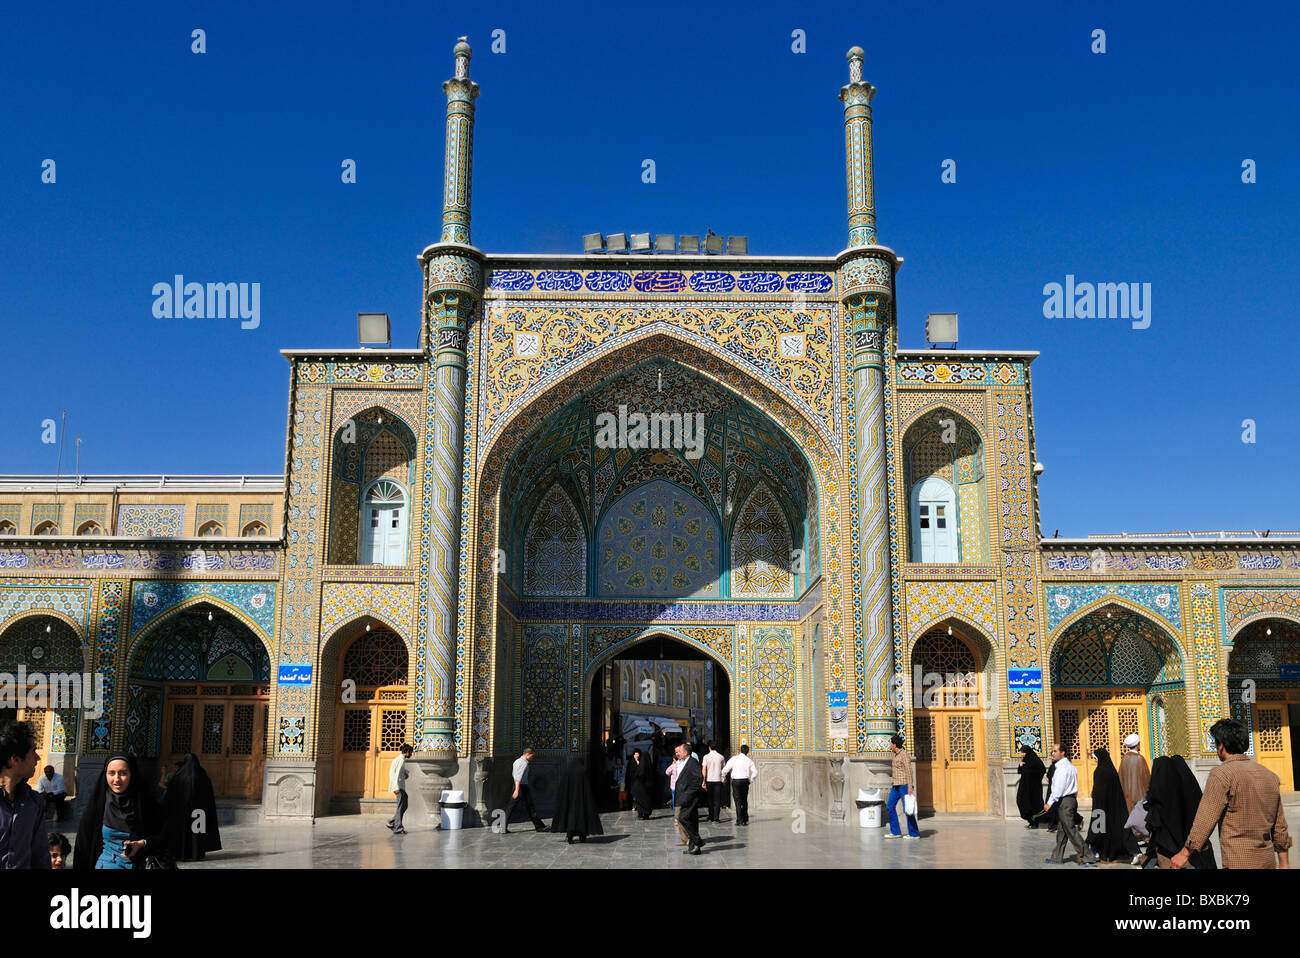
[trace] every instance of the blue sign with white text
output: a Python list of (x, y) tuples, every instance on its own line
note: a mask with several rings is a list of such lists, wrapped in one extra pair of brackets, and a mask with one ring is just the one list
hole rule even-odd
[(278, 684), (283, 685), (310, 685), (312, 676), (312, 664), (280, 664), (278, 672)]
[(1279, 672), (1280, 678), (1287, 679), (1300, 679), (1300, 664), (1284, 663), (1279, 666)]
[(1008, 688), (1015, 690), (1042, 691), (1042, 669), (1027, 669), (1009, 668), (1008, 673)]
[(830, 691), (828, 694), (828, 707), (832, 708), (841, 707), (847, 707), (848, 699), (847, 691)]

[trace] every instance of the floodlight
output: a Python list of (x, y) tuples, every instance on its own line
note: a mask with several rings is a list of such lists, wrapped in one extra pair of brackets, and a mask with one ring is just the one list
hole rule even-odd
[(598, 253), (603, 251), (604, 247), (604, 239), (603, 234), (599, 233), (583, 234), (583, 249), (584, 253)]
[(358, 312), (358, 337), (359, 345), (386, 346), (391, 345), (391, 334), (389, 317), (387, 313), (362, 313)]

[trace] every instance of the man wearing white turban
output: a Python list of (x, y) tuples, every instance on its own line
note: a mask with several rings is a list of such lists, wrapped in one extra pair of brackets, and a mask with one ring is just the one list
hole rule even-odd
[[(1126, 751), (1119, 766), (1119, 776), (1127, 807), (1130, 814), (1135, 806), (1145, 798), (1150, 782), (1150, 771), (1145, 758), (1140, 751), (1140, 737), (1135, 733), (1130, 733), (1123, 741)], [(1139, 860), (1139, 856), (1134, 858), (1134, 864)]]

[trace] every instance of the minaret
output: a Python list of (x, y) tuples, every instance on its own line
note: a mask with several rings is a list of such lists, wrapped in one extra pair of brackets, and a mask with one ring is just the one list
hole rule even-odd
[(419, 785), (427, 800), (434, 802), (456, 765), (455, 667), (457, 652), (461, 508), (469, 338), (482, 299), (483, 254), (470, 244), (470, 192), (474, 103), (479, 87), (469, 79), (470, 46), (463, 37), (454, 47), (454, 75), (442, 85), (447, 97), (443, 216), (440, 241), (424, 250), (419, 258), (424, 276), (424, 301), (421, 343), (430, 363), (426, 401), (429, 412), (422, 440), (425, 490), (422, 507), (423, 535), (420, 560), (421, 586), (426, 591), (420, 610), (420, 643), (416, 697), (418, 763), (429, 768)]
[(849, 83), (839, 91), (844, 110), (848, 212), (848, 246), (838, 258), (846, 353), (851, 357), (848, 390), (853, 397), (854, 513), (852, 525), (854, 564), (860, 575), (860, 587), (854, 598), (853, 635), (863, 637), (863, 650), (850, 699), (857, 727), (858, 751), (886, 750), (889, 736), (898, 729), (903, 711), (889, 700), (889, 682), (895, 671), (894, 628), (892, 603), (886, 415), (887, 362), (891, 361), (896, 342), (893, 308), (893, 280), (901, 261), (892, 250), (876, 244), (870, 105), (876, 89), (862, 78), (864, 51), (855, 45), (848, 53)]

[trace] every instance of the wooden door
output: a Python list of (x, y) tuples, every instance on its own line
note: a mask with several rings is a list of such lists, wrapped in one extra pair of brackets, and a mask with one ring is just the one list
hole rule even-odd
[(1280, 780), (1281, 788), (1289, 791), (1294, 789), (1292, 759), (1292, 748), (1288, 704), (1285, 700), (1275, 701), (1257, 701), (1253, 707), (1254, 746), (1255, 760), (1262, 766), (1275, 773)]
[(1077, 772), (1079, 799), (1090, 798), (1096, 761), (1090, 756), (1096, 748), (1106, 748), (1117, 770), (1126, 748), (1122, 745), (1124, 738), (1131, 733), (1138, 733), (1145, 751), (1149, 752), (1151, 747), (1145, 705), (1145, 693), (1141, 690), (1106, 690), (1084, 693), (1058, 693), (1054, 696), (1057, 737)]
[(168, 772), (190, 752), (194, 753), (210, 779), (216, 797), (249, 800), (260, 800), (265, 752), (269, 688), (253, 686), (169, 685), (165, 691), (162, 760)]
[(372, 726), (374, 730), (373, 757), (373, 772), (371, 797), (390, 797), (389, 778), (391, 763), (399, 753), (400, 747), (406, 739), (406, 726), (407, 710), (404, 702), (399, 705), (376, 705)]
[(365, 797), (368, 786), (372, 780), (371, 757), (373, 708), (368, 704), (340, 706), (338, 717), (338, 734), (340, 746), (336, 754), (335, 794), (350, 797)]
[(987, 788), (982, 738), (982, 716), (975, 710), (937, 710), (918, 710), (915, 716), (917, 756), (917, 793), (919, 806), (925, 810), (951, 812), (984, 812), (987, 807)]

